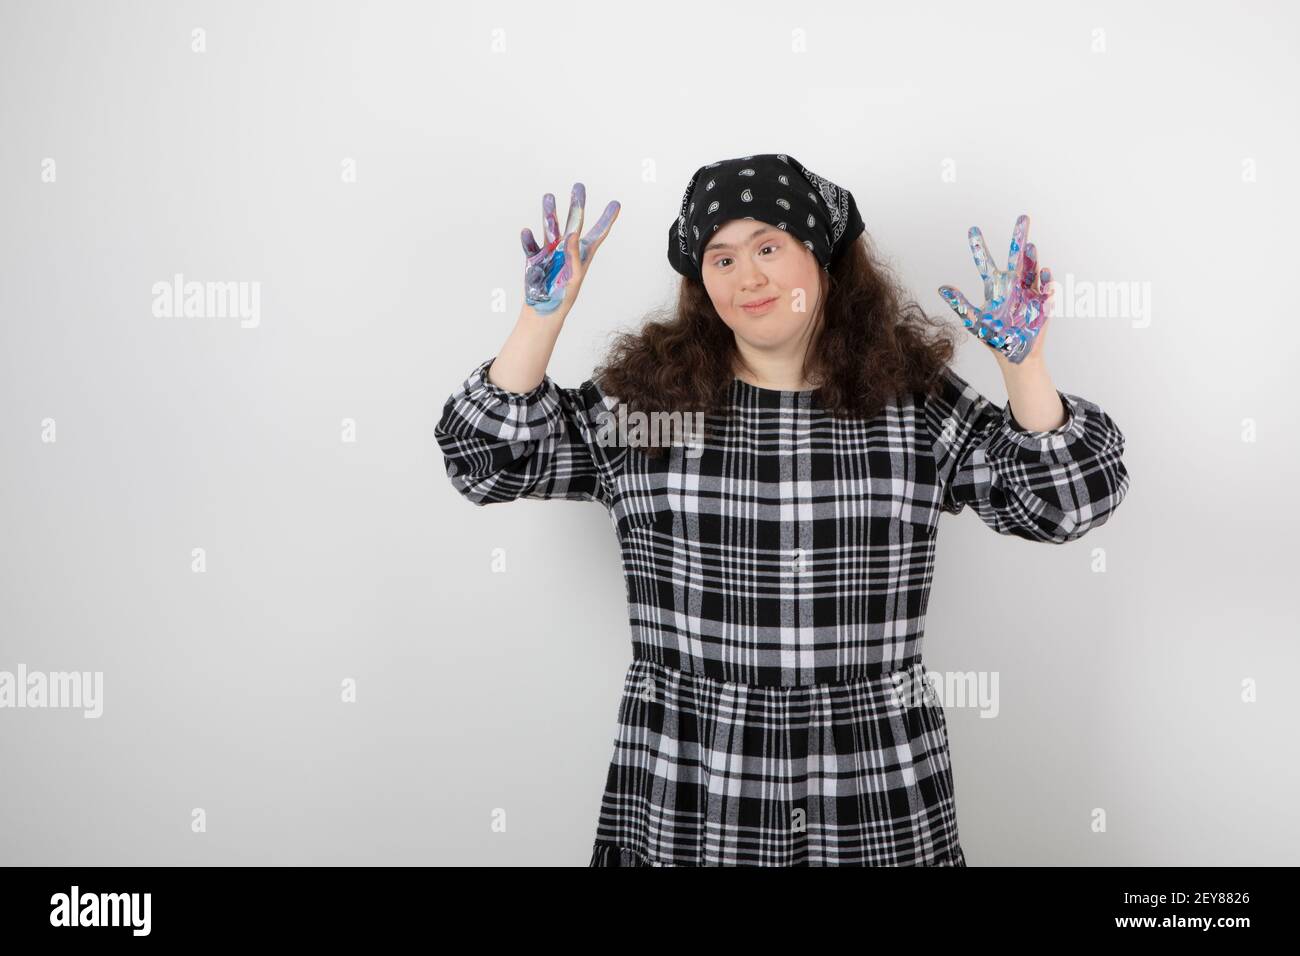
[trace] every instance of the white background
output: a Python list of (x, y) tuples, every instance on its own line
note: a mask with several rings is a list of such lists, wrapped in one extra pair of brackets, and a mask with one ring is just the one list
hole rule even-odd
[[(590, 853), (630, 645), (617, 541), (600, 505), (553, 500), (474, 509), (449, 484), (432, 432), (448, 393), (505, 340), (520, 306), (523, 226), (541, 234), (541, 194), (555, 192), (563, 221), (573, 180), (587, 184), (591, 224), (611, 197), (624, 205), (562, 335), (549, 374), (565, 387), (589, 378), (607, 339), (674, 295), (665, 237), (689, 175), (703, 163), (749, 153), (786, 152), (854, 192), (872, 238), (931, 314), (948, 313), (937, 285), (980, 291), (965, 232), (976, 223), (1000, 253), (1018, 213), (1059, 281), (1150, 284), (1150, 316), (1057, 316), (1045, 346), (1056, 386), (1101, 404), (1126, 433), (1130, 496), (1107, 525), (1062, 548), (997, 536), (971, 512), (943, 519), (924, 655), (929, 671), (998, 671), (999, 717), (948, 709), (960, 836), (970, 865), (1299, 863), (1297, 727), (1295, 304), (1297, 17), (1288, 4), (525, 4), (5, 2), (0, 16), (0, 670), (103, 671), (105, 713), (0, 708), (0, 863), (32, 864), (425, 863), (585, 865)], [(155, 318), (151, 286), (179, 272), (188, 279), (261, 283), (261, 324), (244, 329), (237, 318)], [(992, 355), (966, 339), (956, 368), (999, 405), (1006, 396)], [(339, 702), (343, 680), (357, 681), (357, 703)], [(508, 572), (491, 572), (492, 549), (505, 548)], [(342, 419), (357, 421), (356, 443), (340, 441)], [(207, 573), (191, 572), (191, 549), (202, 547)]]

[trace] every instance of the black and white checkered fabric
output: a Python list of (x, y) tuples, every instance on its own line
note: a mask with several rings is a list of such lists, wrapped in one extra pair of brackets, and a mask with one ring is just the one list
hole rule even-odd
[(446, 401), (436, 434), (451, 482), (470, 502), (486, 504), (527, 497), (595, 500), (605, 504), (621, 544), (633, 650), (617, 718), (617, 731), (590, 866), (747, 865), (966, 865), (958, 838), (947, 730), (940, 704), (889, 692), (904, 680), (923, 681), (922, 643), (940, 513), (970, 508), (994, 531), (1039, 542), (1066, 543), (1106, 521), (1128, 491), (1122, 432), (1100, 407), (1078, 396), (1060, 393), (1069, 420), (1052, 432), (1028, 432), (949, 368), (940, 394), (899, 399), (871, 420), (838, 419), (817, 406), (812, 392), (775, 391), (733, 380), (728, 417), (718, 418), (701, 455), (680, 445), (658, 460), (601, 439), (602, 414), (618, 407), (592, 382), (561, 389), (548, 376), (528, 394), (508, 393), (487, 380), (487, 358)]

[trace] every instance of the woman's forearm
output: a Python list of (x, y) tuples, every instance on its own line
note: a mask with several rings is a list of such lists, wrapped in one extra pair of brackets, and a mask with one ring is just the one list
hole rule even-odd
[(526, 393), (541, 383), (546, 373), (554, 347), (563, 324), (563, 319), (558, 319), (553, 315), (538, 315), (530, 309), (523, 309), (516, 324), (488, 370), (488, 380), (504, 390), (515, 393)]
[(1065, 424), (1068, 418), (1057, 390), (1044, 364), (1033, 360), (1027, 360), (1018, 366), (1008, 362), (1001, 363), (1011, 412), (1017, 422), (1025, 429), (1031, 431), (1050, 431)]

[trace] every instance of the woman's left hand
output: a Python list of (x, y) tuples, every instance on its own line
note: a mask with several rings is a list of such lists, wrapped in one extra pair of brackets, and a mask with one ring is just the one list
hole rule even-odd
[(984, 282), (984, 306), (977, 308), (959, 290), (947, 285), (939, 287), (939, 292), (962, 320), (965, 327), (993, 350), (1005, 374), (1012, 365), (1021, 365), (1026, 361), (1042, 362), (1042, 330), (1047, 320), (1046, 303), (1051, 293), (1051, 269), (1038, 270), (1036, 246), (1026, 241), (1030, 217), (1022, 214), (1015, 223), (1006, 270), (998, 270), (978, 226), (969, 229), (968, 237), (974, 260)]

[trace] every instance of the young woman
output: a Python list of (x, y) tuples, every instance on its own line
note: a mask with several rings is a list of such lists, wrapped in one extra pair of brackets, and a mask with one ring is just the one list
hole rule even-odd
[[(565, 235), (559, 234), (553, 195), (545, 197), (546, 245), (524, 230), (527, 305), (499, 354), (482, 362), (446, 402), (436, 433), (452, 484), (474, 504), (551, 497), (599, 501), (608, 509), (621, 544), (633, 648), (590, 865), (967, 865), (958, 837), (945, 718), (926, 686), (922, 644), (939, 515), (969, 507), (997, 533), (1065, 544), (1107, 520), (1128, 491), (1121, 431), (1099, 406), (1055, 388), (1042, 358), (1048, 273), (1039, 274), (1025, 216), (1017, 223), (1008, 270), (997, 270), (977, 228), (970, 242), (986, 288), (980, 309), (949, 286), (939, 290), (1003, 371), (1010, 403), (996, 407), (948, 367), (960, 332), (926, 317), (871, 254), (853, 195), (780, 153), (710, 163), (694, 175), (669, 233), (668, 259), (683, 278), (674, 311), (619, 339), (594, 377), (575, 388), (558, 388), (545, 373), (557, 335), (619, 207), (612, 202), (587, 238), (580, 239), (585, 192), (575, 185)], [(610, 439), (609, 422), (622, 402), (622, 412), (701, 412), (706, 429), (665, 447)]]

